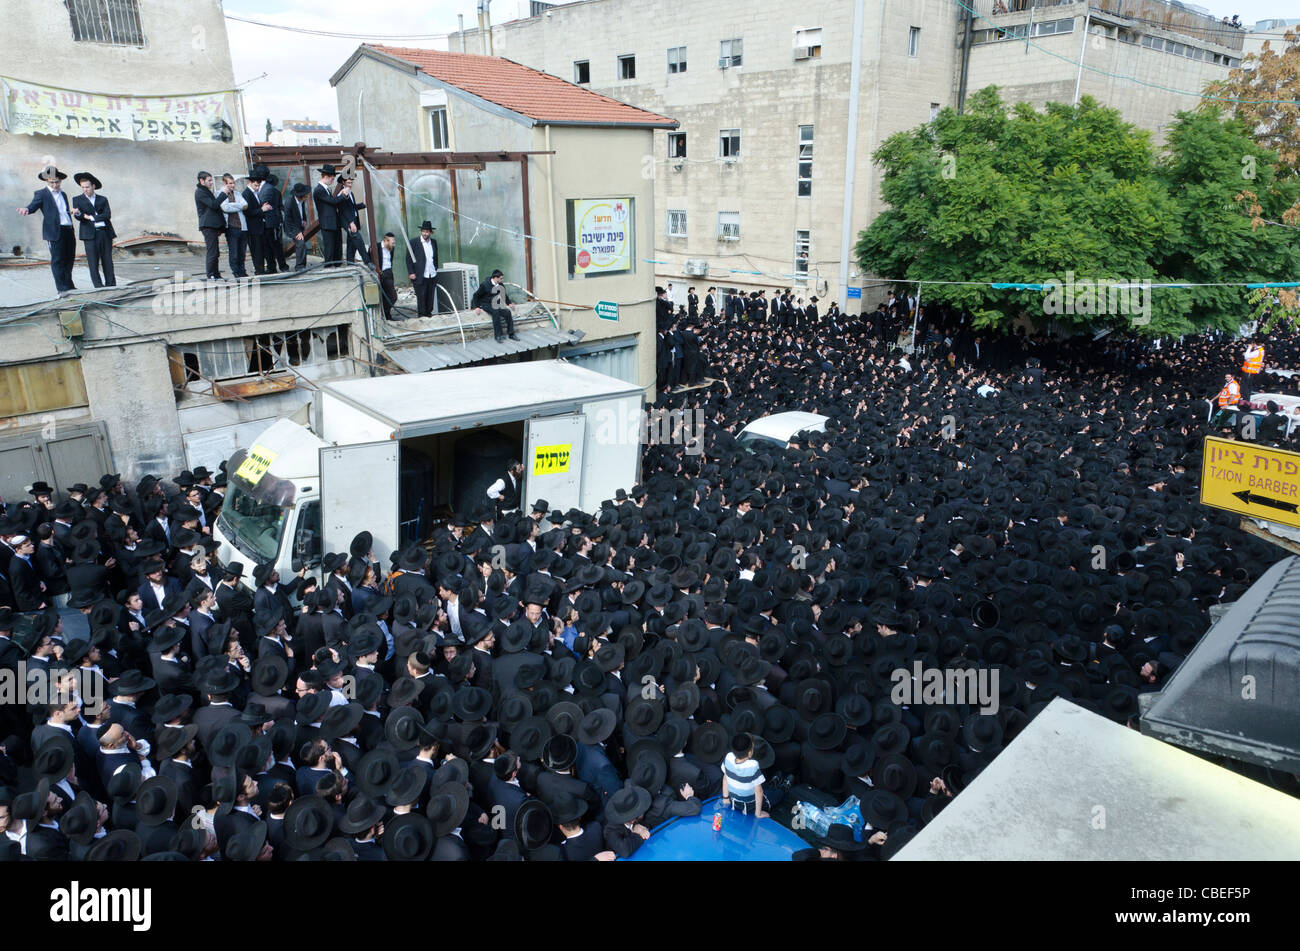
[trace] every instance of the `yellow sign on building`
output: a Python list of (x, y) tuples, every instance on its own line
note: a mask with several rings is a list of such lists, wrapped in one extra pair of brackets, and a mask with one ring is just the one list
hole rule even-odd
[(1208, 437), (1204, 439), (1200, 503), (1252, 517), (1300, 527), (1300, 453), (1278, 450), (1246, 442)]
[(534, 458), (532, 474), (537, 475), (563, 473), (569, 471), (572, 443), (543, 446), (537, 446), (534, 452)]

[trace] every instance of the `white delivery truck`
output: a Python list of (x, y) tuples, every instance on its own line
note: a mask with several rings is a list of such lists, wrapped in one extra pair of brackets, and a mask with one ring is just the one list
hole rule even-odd
[(487, 501), (486, 489), (504, 474), (511, 459), (525, 464), (521, 509), (544, 497), (552, 510), (575, 508), (592, 513), (619, 488), (630, 489), (640, 478), (643, 388), (565, 362), (549, 360), (322, 383), (312, 402), (312, 430), (288, 419), (277, 420), (245, 449), (238, 450), (227, 463), (229, 486), (214, 532), (222, 562), (273, 563), (284, 578), (317, 563), (325, 551), (346, 552), (356, 533), (371, 531), (375, 556), (383, 563), (391, 551), (428, 538), (437, 520), (455, 513), (470, 515)]

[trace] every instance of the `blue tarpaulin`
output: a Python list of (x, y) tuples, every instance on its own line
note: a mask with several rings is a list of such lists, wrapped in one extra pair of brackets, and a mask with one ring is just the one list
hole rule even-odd
[[(771, 818), (758, 819), (720, 805), (719, 798), (705, 802), (705, 807), (699, 816), (674, 819), (658, 827), (628, 861), (789, 861), (793, 852), (810, 846), (796, 834)], [(715, 814), (722, 815), (721, 829), (715, 832), (712, 825)]]

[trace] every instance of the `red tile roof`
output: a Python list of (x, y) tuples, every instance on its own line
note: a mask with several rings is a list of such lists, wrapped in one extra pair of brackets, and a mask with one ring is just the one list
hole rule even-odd
[(408, 62), (432, 77), (543, 124), (550, 123), (663, 127), (677, 127), (675, 120), (618, 101), (553, 76), (501, 57), (363, 44), (363, 48)]

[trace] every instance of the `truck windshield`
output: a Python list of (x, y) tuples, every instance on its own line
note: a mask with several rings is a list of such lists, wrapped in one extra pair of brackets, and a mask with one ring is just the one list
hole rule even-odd
[(290, 507), (282, 507), (258, 500), (235, 484), (231, 484), (222, 507), (222, 513), (218, 523), (223, 533), (244, 555), (260, 563), (273, 562), (278, 554), (282, 533)]

